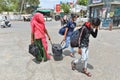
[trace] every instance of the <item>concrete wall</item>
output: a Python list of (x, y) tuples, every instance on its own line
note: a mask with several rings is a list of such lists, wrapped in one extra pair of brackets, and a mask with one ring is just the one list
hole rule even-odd
[(4, 12), (0, 14), (0, 20), (1, 22), (4, 18), (4, 16), (7, 16), (8, 20), (23, 20), (23, 19), (22, 15), (20, 15), (17, 13), (11, 12), (7, 13), (9, 12)]

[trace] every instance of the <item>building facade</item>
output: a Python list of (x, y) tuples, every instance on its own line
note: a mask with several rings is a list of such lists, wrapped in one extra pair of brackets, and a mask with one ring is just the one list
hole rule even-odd
[(120, 24), (120, 0), (89, 0), (88, 4), (90, 5), (88, 5), (89, 11), (89, 18), (95, 17), (99, 17), (102, 21), (102, 27), (109, 27), (109, 23), (112, 22), (113, 26), (119, 26)]

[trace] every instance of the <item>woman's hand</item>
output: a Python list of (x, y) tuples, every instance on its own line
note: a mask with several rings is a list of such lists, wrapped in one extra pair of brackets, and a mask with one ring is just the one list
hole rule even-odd
[(51, 40), (50, 36), (48, 34), (48, 40)]
[(31, 44), (35, 43), (34, 42), (33, 38), (31, 41)]
[(82, 55), (82, 51), (81, 48), (78, 48), (78, 54)]
[(64, 37), (63, 40), (64, 42), (66, 39), (66, 37)]

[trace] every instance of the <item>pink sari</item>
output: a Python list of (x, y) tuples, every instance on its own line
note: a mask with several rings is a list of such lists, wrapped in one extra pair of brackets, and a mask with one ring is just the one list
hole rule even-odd
[(35, 13), (31, 21), (31, 31), (34, 35), (36, 40), (37, 39), (41, 39), (42, 41), (42, 43), (44, 47), (47, 59), (50, 59), (50, 55), (48, 53), (48, 45), (46, 39), (45, 25), (44, 16), (40, 13)]

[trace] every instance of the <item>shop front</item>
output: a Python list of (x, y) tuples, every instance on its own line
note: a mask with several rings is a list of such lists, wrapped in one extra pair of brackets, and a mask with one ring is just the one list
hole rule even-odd
[(111, 16), (113, 20), (113, 25), (116, 26), (120, 26), (120, 4), (113, 4), (112, 2), (111, 10), (110, 14), (111, 12)]
[(89, 0), (89, 18), (99, 17), (102, 21), (101, 26), (102, 27), (109, 27), (109, 26), (111, 22), (113, 26), (119, 26), (120, 24), (120, 1), (110, 0)]

